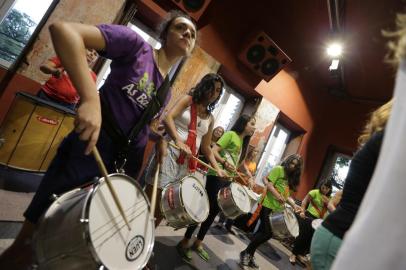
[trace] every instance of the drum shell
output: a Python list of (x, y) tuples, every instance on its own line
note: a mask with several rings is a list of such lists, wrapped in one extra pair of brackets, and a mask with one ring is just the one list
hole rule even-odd
[[(172, 183), (170, 183), (164, 187), (161, 197), (161, 211), (166, 220), (170, 226), (179, 229), (194, 224), (198, 224), (204, 221), (208, 217), (209, 211), (209, 203), (207, 195), (205, 189), (201, 185), (199, 180), (192, 176), (187, 176), (196, 179), (197, 183), (201, 186), (201, 189), (204, 193), (205, 201), (206, 206), (202, 206), (207, 209), (205, 216), (200, 220), (196, 220), (190, 216), (185, 207), (185, 203), (182, 197), (182, 184), (186, 177), (179, 181)], [(173, 206), (170, 205), (168, 198), (170, 196), (173, 198)], [(169, 191), (174, 193), (169, 196)]]
[(74, 116), (75, 112), (52, 102), (45, 101), (29, 94), (20, 92), (16, 94), (13, 104), (9, 110), (0, 128), (0, 139), (4, 141), (0, 147), (0, 164), (14, 168), (23, 170), (45, 172), (56, 153), (59, 145), (63, 139), (74, 127)]
[[(86, 226), (83, 219), (83, 210), (91, 193), (86, 190), (76, 190), (64, 194), (54, 202), (46, 213), (46, 218), (44, 217), (40, 220), (39, 225), (34, 237), (34, 247), (36, 258), (41, 270), (63, 269), (95, 269), (101, 265), (95, 261), (85, 238)], [(63, 201), (64, 205), (63, 209), (57, 205)], [(69, 208), (69, 212), (65, 211)]]

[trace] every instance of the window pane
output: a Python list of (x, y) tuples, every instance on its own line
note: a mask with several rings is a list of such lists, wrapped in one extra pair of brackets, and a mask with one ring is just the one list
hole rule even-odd
[(17, 58), (25, 46), (52, 2), (54, 0), (43, 0), (39, 1), (25, 0), (17, 0), (0, 25), (0, 64), (5, 67), (10, 67)]

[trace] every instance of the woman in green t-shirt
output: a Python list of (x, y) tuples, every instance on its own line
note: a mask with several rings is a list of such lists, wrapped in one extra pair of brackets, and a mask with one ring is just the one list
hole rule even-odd
[(259, 268), (255, 260), (254, 254), (257, 248), (262, 244), (268, 241), (272, 236), (272, 230), (269, 217), (272, 212), (277, 212), (283, 210), (285, 203), (290, 204), (296, 211), (300, 211), (300, 207), (295, 204), (294, 200), (290, 196), (291, 191), (296, 191), (296, 189), (299, 184), (303, 163), (302, 156), (295, 154), (287, 157), (280, 165), (273, 167), (268, 176), (263, 179), (267, 189), (267, 194), (263, 201), (261, 210), (259, 214), (260, 224), (258, 231), (255, 234), (253, 238), (245, 250), (240, 253), (240, 265), (245, 268), (246, 266), (257, 269)]
[(293, 247), (292, 254), (288, 260), (293, 264), (296, 262), (296, 258), (305, 263), (306, 260), (304, 256), (310, 251), (310, 246), (314, 231), (311, 224), (314, 219), (323, 219), (326, 215), (328, 210), (328, 203), (329, 203), (332, 190), (332, 182), (329, 180), (324, 180), (318, 189), (314, 189), (308, 192), (301, 205), (300, 218), (298, 219), (299, 227), (299, 236), (295, 240)]
[[(255, 119), (247, 115), (241, 115), (233, 126), (231, 130), (224, 133), (222, 137), (217, 142), (212, 149), (214, 155), (220, 166), (230, 172), (233, 172), (240, 163), (245, 157), (248, 147), (250, 139), (254, 132), (256, 123)], [(218, 177), (214, 171), (209, 170), (206, 183), (206, 189), (208, 196), (210, 205), (209, 216), (201, 225), (198, 233), (197, 238), (191, 248), (196, 251), (200, 257), (206, 261), (209, 261), (209, 254), (203, 247), (202, 242), (208, 230), (212, 224), (220, 209), (217, 203), (217, 195), (220, 189), (230, 185), (230, 179), (227, 179)], [(191, 261), (192, 257), (191, 250), (188, 246), (191, 238), (197, 226), (189, 226), (182, 241), (177, 246), (178, 251), (184, 260)]]

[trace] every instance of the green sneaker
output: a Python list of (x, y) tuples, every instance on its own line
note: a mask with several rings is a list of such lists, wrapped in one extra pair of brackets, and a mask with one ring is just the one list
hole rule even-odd
[(192, 253), (190, 248), (184, 248), (181, 243), (180, 241), (176, 246), (176, 248), (179, 254), (185, 261), (190, 262), (192, 261)]
[(210, 257), (207, 251), (201, 246), (197, 247), (194, 245), (193, 244), (192, 248), (201, 258), (207, 262), (208, 260), (209, 262)]

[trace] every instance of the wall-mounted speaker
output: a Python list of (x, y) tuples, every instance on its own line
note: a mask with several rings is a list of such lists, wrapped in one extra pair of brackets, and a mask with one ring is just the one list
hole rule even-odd
[(173, 4), (174, 3), (181, 9), (190, 15), (194, 20), (198, 21), (201, 16), (211, 1), (212, 0), (172, 0)]
[(238, 59), (251, 70), (266, 81), (268, 81), (273, 78), (276, 74), (288, 64), (292, 61), (277, 45), (266, 33), (262, 32), (256, 35), (254, 39), (249, 41), (249, 43), (245, 46), (240, 54), (239, 53)]

